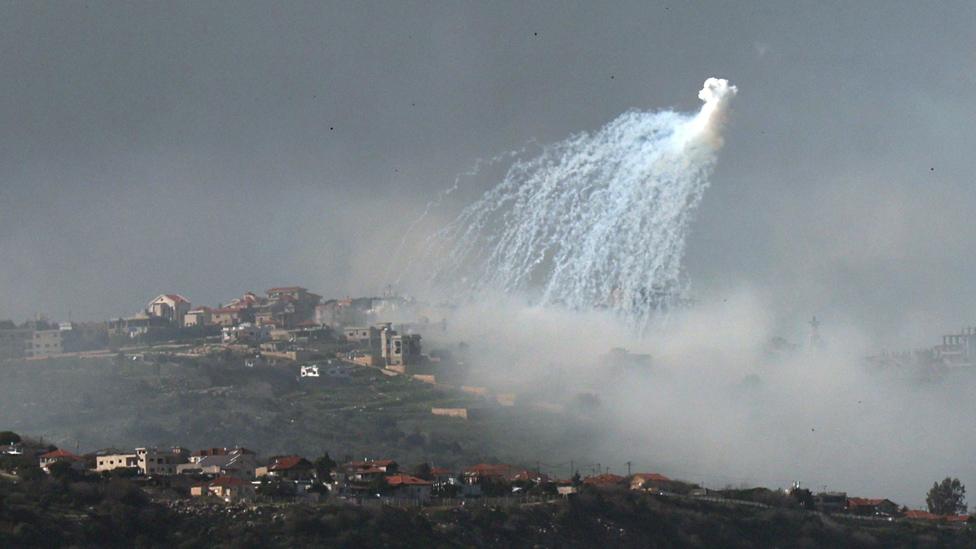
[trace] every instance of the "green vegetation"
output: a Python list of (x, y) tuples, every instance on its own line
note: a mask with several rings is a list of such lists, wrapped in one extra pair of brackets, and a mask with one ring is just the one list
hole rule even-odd
[[(224, 355), (195, 359), (148, 354), (141, 360), (114, 357), (94, 359), (68, 358), (29, 362), (15, 361), (0, 363), (0, 403), (0, 424), (20, 432), (34, 433), (71, 450), (93, 450), (97, 448), (180, 445), (192, 448), (242, 445), (266, 455), (299, 453), (313, 460), (327, 451), (337, 460), (352, 457), (394, 458), (402, 463), (428, 462), (440, 466), (466, 465), (488, 460), (562, 462), (568, 453), (581, 458), (601, 440), (597, 427), (543, 410), (492, 407), (481, 397), (429, 385), (403, 376), (389, 377), (372, 368), (349, 367), (349, 377), (322, 377), (299, 379), (297, 365), (245, 368), (242, 359)], [(465, 420), (430, 415), (431, 407), (486, 408), (490, 411)]]
[(926, 501), (930, 512), (942, 515), (953, 515), (959, 513), (965, 513), (967, 509), (965, 502), (965, 488), (959, 480), (947, 477), (940, 483), (935, 483), (927, 495)]
[(575, 547), (973, 547), (976, 535), (971, 527), (950, 528), (900, 522), (837, 519), (803, 511), (735, 506), (683, 498), (669, 498), (625, 491), (586, 488), (573, 498), (545, 503), (499, 506), (472, 506), (445, 508), (400, 508), (378, 505), (317, 504), (230, 506), (172, 500), (163, 488), (141, 488), (132, 481), (91, 476), (81, 479), (40, 477), (15, 483), (0, 479), (0, 546), (155, 547), (298, 547), (313, 546), (358, 547)]

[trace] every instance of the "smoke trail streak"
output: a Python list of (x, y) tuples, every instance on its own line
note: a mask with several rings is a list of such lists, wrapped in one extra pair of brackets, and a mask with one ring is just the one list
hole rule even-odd
[(514, 162), (501, 183), (464, 209), (455, 220), (429, 238), (422, 263), (429, 266), (431, 286), (455, 296), (485, 292), (528, 293), (542, 305), (559, 305), (575, 309), (608, 308), (631, 320), (637, 327), (644, 327), (658, 313), (675, 305), (685, 292), (680, 272), (689, 220), (705, 192), (722, 141), (720, 131), (725, 119), (728, 100), (738, 91), (724, 79), (708, 78), (698, 97), (705, 102), (698, 113), (628, 111), (593, 134), (582, 133), (545, 147), (537, 157)]

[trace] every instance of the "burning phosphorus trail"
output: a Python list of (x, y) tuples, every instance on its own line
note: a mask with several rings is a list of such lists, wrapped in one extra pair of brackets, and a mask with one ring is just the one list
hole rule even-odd
[(454, 298), (497, 292), (525, 294), (541, 305), (581, 309), (606, 308), (615, 311), (640, 329), (682, 300), (686, 290), (681, 268), (688, 226), (712, 173), (730, 98), (738, 91), (724, 79), (708, 78), (698, 96), (705, 103), (697, 113), (628, 111), (594, 133), (583, 133), (544, 147), (537, 157), (515, 161), (502, 181), (430, 238), (423, 263), (431, 267), (430, 283), (441, 291), (446, 289)]

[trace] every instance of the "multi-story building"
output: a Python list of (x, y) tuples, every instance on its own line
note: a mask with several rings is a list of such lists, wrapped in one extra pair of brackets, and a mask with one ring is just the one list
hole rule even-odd
[(0, 323), (0, 359), (7, 358), (21, 358), (27, 355), (28, 348), (32, 347), (33, 329), (26, 327), (17, 327), (12, 321), (4, 321)]
[(172, 475), (177, 473), (177, 466), (187, 462), (190, 453), (185, 448), (173, 448), (169, 450), (159, 450), (155, 448), (135, 448), (139, 471), (144, 475)]
[(192, 305), (188, 299), (178, 294), (162, 294), (148, 303), (146, 307), (146, 312), (150, 317), (161, 318), (176, 326), (183, 326), (185, 316), (191, 309)]
[(400, 334), (388, 325), (380, 330), (380, 342), (381, 356), (385, 362), (385, 368), (404, 373), (408, 366), (417, 364), (421, 356), (421, 336), (416, 334)]
[(36, 358), (60, 354), (63, 352), (62, 341), (62, 331), (58, 329), (50, 330), (34, 330), (32, 333), (29, 348), (25, 351), (26, 356)]
[(210, 325), (212, 321), (211, 309), (208, 307), (198, 307), (188, 311), (184, 317), (183, 324), (184, 327), (193, 327)]

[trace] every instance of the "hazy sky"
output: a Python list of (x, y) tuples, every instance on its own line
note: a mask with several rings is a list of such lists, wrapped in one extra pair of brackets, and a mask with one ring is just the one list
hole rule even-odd
[(598, 127), (628, 109), (697, 109), (696, 91), (707, 76), (727, 77), (740, 88), (718, 167), (688, 242), (687, 269), (696, 291), (711, 295), (748, 285), (768, 294), (787, 323), (816, 314), (832, 322), (864, 325), (884, 344), (929, 342), (942, 331), (976, 321), (976, 268), (971, 219), (976, 206), (972, 151), (976, 149), (976, 44), (974, 3), (845, 2), (839, 3), (632, 3), (398, 3), (189, 3), (5, 2), (0, 9), (0, 120), (0, 316), (21, 320), (36, 313), (94, 319), (133, 313), (158, 292), (181, 292), (202, 305), (226, 301), (244, 291), (296, 283), (330, 295), (375, 291), (384, 285), (384, 255), (428, 199), (480, 159), (519, 147), (531, 140), (549, 142)]

